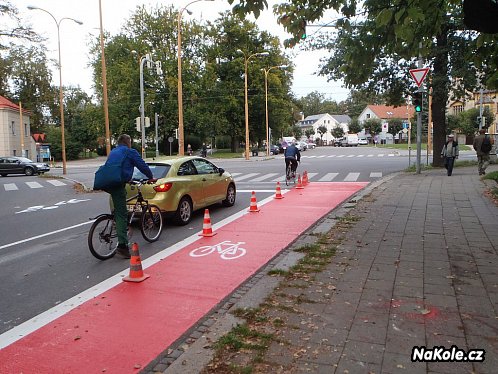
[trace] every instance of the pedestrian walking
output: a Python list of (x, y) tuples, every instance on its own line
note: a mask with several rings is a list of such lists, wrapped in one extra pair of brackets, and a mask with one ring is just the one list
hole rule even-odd
[(478, 161), (478, 171), (479, 175), (485, 175), (485, 171), (488, 166), (490, 162), (490, 158), (489, 154), (494, 143), (494, 139), (489, 136), (486, 132), (484, 128), (479, 130), (479, 135), (474, 138), (473, 147), (476, 152)]
[(187, 152), (188, 156), (192, 156), (193, 152), (192, 153), (192, 148), (191, 144), (188, 144), (187, 147)]
[(455, 159), (458, 159), (459, 151), (458, 142), (454, 139), (454, 135), (450, 134), (447, 141), (443, 147), (441, 153), (441, 157), (444, 157), (444, 165), (447, 171), (447, 176), (451, 176), (454, 165)]

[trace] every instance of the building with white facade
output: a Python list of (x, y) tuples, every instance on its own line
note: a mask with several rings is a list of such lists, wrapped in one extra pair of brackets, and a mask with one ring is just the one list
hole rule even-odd
[[(349, 123), (351, 122), (351, 118), (346, 115), (333, 115), (326, 113), (320, 114), (312, 115), (308, 116), (297, 123), (297, 126), (301, 128), (303, 135), (306, 130), (311, 129), (315, 132), (312, 136), (313, 141), (317, 138), (323, 140), (324, 144), (331, 144), (334, 138), (331, 132), (336, 126), (340, 126), (343, 129), (344, 133), (347, 133), (349, 129)], [(317, 129), (322, 126), (323, 126), (328, 130), (321, 136)]]
[(0, 156), (22, 156), (36, 160), (36, 144), (31, 135), (30, 124), (30, 112), (23, 109), (21, 114), (20, 107), (2, 96), (0, 96)]

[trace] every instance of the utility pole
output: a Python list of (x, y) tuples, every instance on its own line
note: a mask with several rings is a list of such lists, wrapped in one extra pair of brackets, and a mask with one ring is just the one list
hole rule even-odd
[[(416, 166), (416, 173), (419, 174), (421, 173), (421, 149), (422, 127), (422, 111), (418, 112), (417, 113), (417, 132), (416, 139), (417, 143)], [(419, 87), (418, 92), (420, 93), (421, 99), (422, 109), (423, 107), (423, 92), (424, 92), (423, 88)], [(423, 65), (422, 57), (421, 56), (419, 51), (419, 53), (418, 68), (421, 69)], [(421, 49), (421, 42), (419, 45), (419, 49)]]
[(481, 130), (483, 126), (482, 127), (483, 121), (483, 90), (481, 87), (480, 92), (480, 100), (479, 117), (480, 117), (479, 124), (479, 130)]

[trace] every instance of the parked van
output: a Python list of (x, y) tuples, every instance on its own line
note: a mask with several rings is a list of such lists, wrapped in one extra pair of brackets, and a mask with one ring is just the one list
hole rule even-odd
[(345, 135), (342, 140), (341, 145), (346, 147), (357, 146), (358, 146), (359, 139), (357, 134), (347, 134), (349, 135)]

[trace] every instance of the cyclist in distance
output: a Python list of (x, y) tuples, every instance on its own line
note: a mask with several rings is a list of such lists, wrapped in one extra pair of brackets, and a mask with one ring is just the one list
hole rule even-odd
[(294, 143), (291, 143), (286, 149), (284, 153), (285, 162), (286, 166), (286, 171), (290, 162), (291, 164), (291, 169), (294, 177), (296, 172), (298, 162), (300, 162), (301, 155), (299, 150)]
[[(131, 137), (125, 133), (119, 136), (117, 143), (119, 144), (109, 153), (108, 160), (119, 160), (123, 159), (121, 174), (124, 180), (128, 181), (132, 179), (134, 168), (135, 166), (145, 175), (149, 178), (148, 182), (152, 183), (156, 181), (153, 177), (152, 171), (135, 149), (131, 148)], [(127, 195), (125, 187), (125, 182), (120, 186), (107, 191), (111, 196), (114, 208), (114, 214), (118, 239), (117, 253), (124, 258), (130, 258), (130, 254), (127, 233), (127, 214), (126, 197)]]

